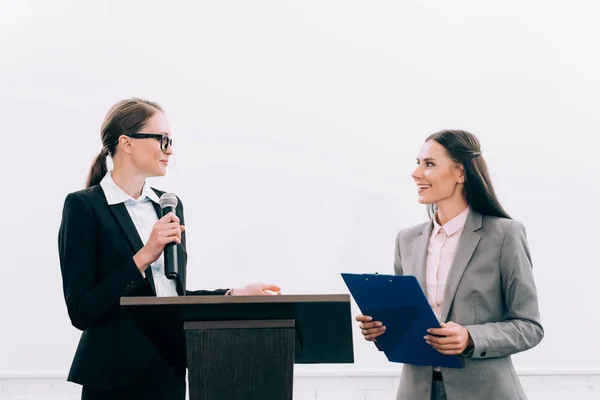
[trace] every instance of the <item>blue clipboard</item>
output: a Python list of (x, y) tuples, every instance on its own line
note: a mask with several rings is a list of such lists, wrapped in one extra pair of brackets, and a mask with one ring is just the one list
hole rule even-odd
[(386, 327), (386, 332), (377, 338), (377, 343), (390, 362), (419, 365), (459, 368), (463, 367), (461, 359), (457, 356), (443, 355), (425, 342), (424, 337), (427, 333), (427, 329), (441, 327), (427, 300), (423, 291), (416, 278), (410, 275), (362, 274), (341, 273), (342, 277), (362, 314), (371, 316), (374, 321), (381, 321)]

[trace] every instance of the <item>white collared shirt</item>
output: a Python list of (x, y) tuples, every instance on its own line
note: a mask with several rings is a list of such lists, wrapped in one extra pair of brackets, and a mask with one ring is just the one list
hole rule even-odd
[[(144, 245), (148, 242), (154, 224), (159, 220), (152, 202), (159, 204), (159, 199), (156, 193), (145, 183), (141, 194), (138, 199), (134, 199), (117, 186), (111, 175), (110, 170), (101, 181), (100, 185), (105, 194), (108, 204), (112, 205), (124, 203), (127, 210)], [(178, 296), (175, 280), (171, 280), (166, 277), (164, 271), (164, 258), (162, 253), (158, 260), (150, 265), (155, 284), (156, 294), (159, 297), (172, 296)]]

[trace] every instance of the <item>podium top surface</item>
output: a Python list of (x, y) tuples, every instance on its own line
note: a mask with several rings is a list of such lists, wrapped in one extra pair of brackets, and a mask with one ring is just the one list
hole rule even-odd
[(322, 294), (318, 295), (269, 295), (247, 296), (226, 296), (222, 295), (216, 296), (188, 296), (156, 297), (152, 296), (146, 297), (122, 297), (120, 300), (120, 306), (151, 305), (166, 305), (164, 306), (173, 305), (232, 304), (244, 303), (247, 304), (270, 303), (323, 303), (350, 302), (350, 295), (344, 294)]

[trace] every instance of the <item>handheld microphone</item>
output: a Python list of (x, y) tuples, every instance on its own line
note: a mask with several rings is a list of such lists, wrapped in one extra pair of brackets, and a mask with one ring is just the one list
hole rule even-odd
[[(166, 245), (163, 252), (164, 258), (164, 264), (165, 276), (169, 279), (176, 279), (178, 276), (178, 248), (176, 243), (171, 242)], [(164, 193), (159, 200), (159, 204), (162, 211), (162, 216), (164, 216), (170, 212), (176, 214), (175, 210), (178, 203), (177, 197), (171, 193)]]

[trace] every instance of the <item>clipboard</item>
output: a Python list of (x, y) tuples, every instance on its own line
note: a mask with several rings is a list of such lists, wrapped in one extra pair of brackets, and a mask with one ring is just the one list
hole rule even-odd
[(416, 365), (458, 368), (463, 368), (462, 361), (459, 356), (442, 354), (426, 343), (423, 337), (427, 334), (427, 329), (441, 327), (425, 295), (415, 276), (409, 275), (361, 274), (341, 273), (342, 277), (362, 314), (371, 316), (374, 321), (381, 321), (386, 328), (385, 333), (377, 337), (377, 345), (383, 351), (390, 362)]

